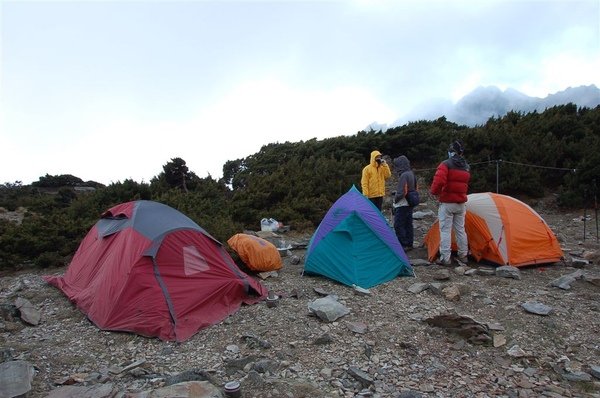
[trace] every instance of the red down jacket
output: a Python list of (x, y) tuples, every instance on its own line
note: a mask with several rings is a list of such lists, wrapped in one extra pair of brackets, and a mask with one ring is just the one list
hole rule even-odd
[(437, 167), (430, 190), (431, 194), (439, 196), (439, 201), (443, 203), (465, 203), (467, 199), (468, 184), (470, 179), (470, 168), (465, 159), (458, 155), (454, 156), (444, 161)]

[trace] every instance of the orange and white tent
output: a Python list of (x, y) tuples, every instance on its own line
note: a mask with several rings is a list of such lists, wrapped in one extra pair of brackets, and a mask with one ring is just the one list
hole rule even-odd
[[(538, 213), (526, 204), (512, 197), (488, 192), (468, 195), (465, 229), (468, 237), (470, 255), (477, 261), (484, 260), (498, 264), (519, 267), (536, 264), (558, 262), (564, 257), (557, 238), (546, 223)], [(428, 250), (429, 261), (434, 261), (438, 254), (440, 238), (438, 221), (436, 221), (425, 236), (424, 243)], [(452, 240), (452, 251), (457, 249), (453, 233)]]

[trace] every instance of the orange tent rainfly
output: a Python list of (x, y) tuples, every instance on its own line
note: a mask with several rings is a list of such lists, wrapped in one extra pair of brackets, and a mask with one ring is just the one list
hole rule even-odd
[[(476, 261), (485, 260), (493, 263), (518, 267), (536, 264), (559, 262), (563, 257), (563, 253), (554, 234), (539, 214), (526, 204), (512, 197), (488, 192), (468, 195), (465, 229), (468, 237), (470, 254)], [(428, 257), (431, 262), (437, 257), (439, 248), (439, 228), (437, 220), (425, 237), (425, 244), (428, 250)], [(453, 235), (452, 240), (452, 249), (457, 250)]]

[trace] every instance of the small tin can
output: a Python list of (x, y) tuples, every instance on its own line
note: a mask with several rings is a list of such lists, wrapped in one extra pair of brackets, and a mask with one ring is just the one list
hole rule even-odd
[(239, 382), (237, 381), (233, 381), (226, 383), (224, 387), (224, 390), (226, 397), (231, 398), (240, 398), (242, 397), (241, 392), (241, 386)]
[(277, 296), (275, 296), (272, 298), (267, 297), (266, 302), (267, 307), (272, 308), (276, 307), (278, 304), (279, 297)]

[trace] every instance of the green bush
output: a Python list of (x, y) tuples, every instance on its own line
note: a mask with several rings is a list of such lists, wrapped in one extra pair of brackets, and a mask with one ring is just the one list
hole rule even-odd
[(464, 141), (466, 158), (472, 166), (471, 192), (498, 191), (510, 195), (537, 198), (553, 193), (561, 206), (573, 207), (590, 206), (600, 169), (600, 106), (593, 109), (581, 108), (569, 104), (550, 108), (542, 113), (523, 114), (512, 112), (501, 118), (491, 118), (482, 126), (471, 128), (450, 123), (443, 117), (433, 121), (419, 121), (382, 131), (360, 131), (354, 135), (307, 141), (267, 144), (256, 153), (243, 158), (224, 162), (222, 179), (200, 178), (187, 168), (186, 162), (180, 158), (172, 158), (149, 184), (127, 180), (105, 186), (88, 180), (84, 185), (98, 188), (93, 192), (79, 194), (72, 188), (84, 184), (80, 178), (67, 174), (55, 176), (47, 175), (29, 187), (17, 182), (0, 185), (0, 206), (12, 212), (21, 207), (28, 209), (20, 225), (0, 219), (0, 270), (15, 267), (22, 263), (33, 263), (41, 267), (57, 265), (76, 250), (82, 239), (104, 211), (117, 204), (134, 200), (153, 200), (169, 205), (185, 214), (221, 242), (246, 229), (259, 230), (261, 218), (272, 217), (299, 231), (313, 231), (334, 202), (354, 185), (360, 189), (361, 169), (368, 163), (370, 152), (376, 148), (392, 158), (403, 154), (409, 157), (422, 185), (430, 184), (435, 169), (441, 160), (445, 159), (448, 143), (456, 137)]
[(59, 253), (55, 252), (43, 252), (35, 261), (35, 266), (42, 268), (59, 267), (65, 265), (65, 259)]

